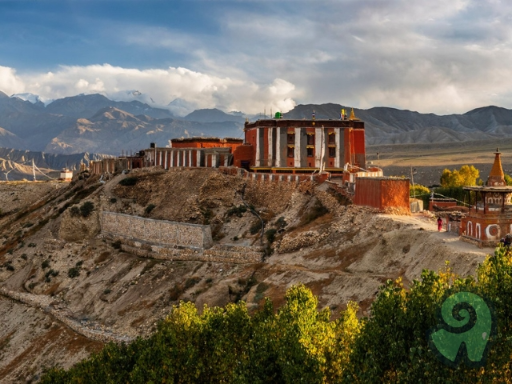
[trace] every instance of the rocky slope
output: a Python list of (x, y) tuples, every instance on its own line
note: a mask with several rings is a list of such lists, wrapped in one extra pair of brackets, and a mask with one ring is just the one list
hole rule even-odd
[[(445, 233), (438, 234), (431, 218), (386, 215), (364, 208), (340, 204), (340, 198), (324, 185), (258, 182), (221, 174), (211, 169), (168, 171), (154, 169), (117, 176), (102, 185), (95, 177), (77, 181), (71, 185), (59, 183), (0, 184), (0, 197), (5, 207), (17, 203), (0, 218), (0, 306), (2, 310), (0, 330), (0, 379), (4, 382), (23, 382), (36, 379), (44, 366), (60, 365), (66, 367), (88, 355), (110, 340), (124, 340), (149, 334), (157, 322), (180, 300), (192, 300), (200, 309), (204, 305), (222, 305), (242, 298), (254, 309), (261, 305), (265, 296), (271, 297), (277, 306), (281, 305), (286, 288), (293, 284), (304, 283), (318, 295), (321, 307), (330, 306), (336, 317), (350, 299), (361, 305), (360, 315), (365, 315), (379, 287), (386, 279), (402, 277), (406, 285), (419, 276), (423, 268), (440, 269), (448, 259), (455, 272), (468, 276), (489, 250), (479, 250)], [(251, 247), (255, 250), (267, 249), (266, 254), (259, 262), (213, 262), (194, 259), (166, 260), (137, 256), (120, 248), (119, 243), (100, 236), (99, 213), (104, 210), (168, 220), (210, 224), (216, 246)], [(275, 239), (271, 244), (266, 236), (261, 246), (254, 215), (240, 208), (242, 190), (246, 202), (252, 205), (274, 233)], [(125, 177), (137, 177), (137, 184), (129, 186), (118, 184)], [(93, 209), (85, 218), (80, 212), (86, 202), (92, 203)]]

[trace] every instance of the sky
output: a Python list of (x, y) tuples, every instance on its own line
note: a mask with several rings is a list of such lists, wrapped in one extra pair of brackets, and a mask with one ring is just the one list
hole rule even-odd
[(33, 93), (47, 100), (82, 94), (100, 93), (117, 100), (129, 99), (127, 91), (139, 91), (157, 106), (165, 106), (177, 98), (185, 108), (216, 108), (253, 114), (272, 110), (286, 112), (298, 104), (338, 103), (347, 106), (366, 109), (381, 106), (438, 114), (464, 113), (472, 109), (489, 105), (512, 109), (512, 2), (505, 0), (436, 0), (424, 1), (402, 0), (261, 0), (257, 1), (241, 0), (166, 0), (81, 0), (69, 1), (47, 0), (0, 1), (0, 90), (6, 94)]

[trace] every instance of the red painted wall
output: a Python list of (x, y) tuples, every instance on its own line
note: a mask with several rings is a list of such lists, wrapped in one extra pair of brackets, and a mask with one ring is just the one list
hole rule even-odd
[(399, 208), (409, 210), (409, 179), (374, 178), (358, 177), (356, 181), (354, 204), (359, 205), (372, 207), (381, 210), (388, 208)]
[(263, 152), (262, 166), (268, 166), (269, 151), (268, 142), (268, 136), (270, 132), (268, 128), (264, 128), (263, 131), (263, 143), (261, 143), (263, 146), (264, 151)]
[(254, 165), (255, 148), (253, 145), (245, 144), (237, 147), (233, 153), (233, 165), (240, 168), (242, 167), (242, 161), (250, 161), (250, 166)]
[(245, 144), (249, 144), (252, 145), (253, 149), (251, 161), (251, 166), (254, 166), (255, 163), (256, 151), (255, 151), (257, 139), (256, 138), (257, 129), (250, 129), (252, 130), (245, 131)]
[(352, 157), (353, 151), (353, 138), (352, 129), (345, 129), (344, 132), (344, 144), (345, 148), (344, 157), (344, 164), (348, 163), (353, 164), (353, 155)]

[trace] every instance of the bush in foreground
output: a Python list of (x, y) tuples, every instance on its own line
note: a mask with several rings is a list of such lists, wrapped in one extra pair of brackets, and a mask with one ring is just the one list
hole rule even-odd
[[(512, 300), (512, 255), (509, 249), (498, 248), (493, 257), (489, 256), (477, 270), (477, 278), (457, 278), (448, 267), (442, 272), (423, 271), (420, 281), (414, 281), (409, 289), (405, 289), (400, 280), (387, 282), (380, 290), (372, 306), (370, 318), (356, 319), (357, 305), (351, 302), (338, 320), (331, 320), (329, 308), (319, 311), (317, 298), (304, 286), (293, 286), (286, 292), (286, 304), (275, 312), (271, 301), (267, 299), (263, 308), (250, 316), (244, 302), (229, 304), (224, 308), (205, 307), (200, 315), (194, 304), (182, 302), (159, 324), (158, 329), (149, 339), (139, 339), (128, 345), (108, 344), (102, 351), (68, 370), (52, 369), (42, 377), (42, 383), (220, 383), (423, 383), (510, 382), (511, 373), (510, 360), (512, 353)], [(428, 330), (437, 325), (436, 312), (447, 294), (458, 291), (470, 291), (488, 298), (495, 309), (497, 332), (492, 341), (486, 365), (482, 368), (470, 368), (463, 364), (453, 369), (439, 362), (430, 349), (426, 336)]]

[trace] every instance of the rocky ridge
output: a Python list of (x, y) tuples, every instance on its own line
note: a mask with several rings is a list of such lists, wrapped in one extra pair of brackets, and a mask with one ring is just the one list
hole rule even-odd
[[(3, 236), (0, 246), (0, 277), (2, 320), (0, 327), (0, 377), (2, 381), (15, 382), (37, 379), (42, 367), (56, 365), (67, 367), (101, 347), (107, 336), (119, 340), (148, 335), (159, 321), (181, 300), (191, 300), (200, 308), (204, 305), (224, 305), (242, 298), (252, 310), (261, 305), (265, 296), (272, 298), (277, 308), (283, 301), (283, 294), (291, 284), (304, 283), (318, 296), (320, 307), (330, 306), (335, 317), (350, 299), (359, 303), (361, 316), (366, 314), (378, 288), (386, 279), (402, 278), (406, 285), (419, 276), (423, 268), (440, 269), (450, 259), (453, 270), (462, 275), (472, 274), (489, 250), (478, 250), (465, 243), (455, 245), (453, 236), (436, 232), (432, 218), (387, 215), (366, 208), (340, 204), (336, 195), (324, 185), (316, 186), (310, 183), (258, 182), (221, 174), (212, 169), (178, 170), (145, 169), (125, 175), (118, 175), (103, 184), (93, 177), (76, 181), (70, 185), (51, 183), (25, 183), (16, 185), (19, 206), (0, 219), (0, 228)], [(265, 235), (263, 242), (266, 255), (260, 260), (242, 264), (225, 261), (203, 261), (187, 257), (163, 259), (139, 256), (115, 241), (100, 236), (99, 227), (81, 224), (93, 223), (101, 209), (164, 220), (210, 224), (216, 247), (251, 247), (261, 251), (257, 217), (242, 208), (241, 191), (245, 199), (266, 222), (266, 231), (274, 229), (274, 240)], [(89, 217), (70, 214), (81, 207), (88, 202), (95, 206)], [(138, 182), (130, 187), (118, 184), (125, 177), (136, 177)], [(30, 328), (19, 324), (21, 318)], [(36, 358), (31, 351), (39, 351)]]

